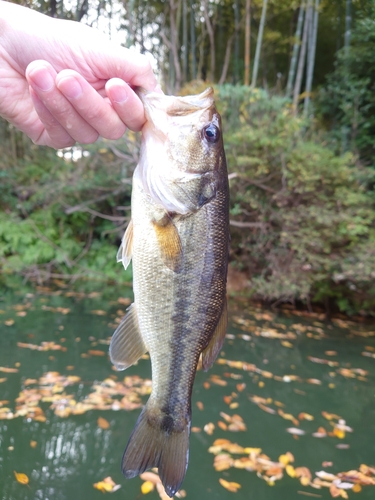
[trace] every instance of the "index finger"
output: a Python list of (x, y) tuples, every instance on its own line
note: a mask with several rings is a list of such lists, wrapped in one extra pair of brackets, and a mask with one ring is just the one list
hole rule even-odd
[[(142, 54), (136, 53), (129, 49), (113, 44), (109, 47), (103, 47), (102, 52), (102, 61), (104, 60), (105, 64), (100, 64), (100, 58), (94, 59), (93, 62), (97, 67), (96, 77), (106, 80), (116, 77), (121, 79), (133, 87), (139, 86), (151, 91), (162, 92), (150, 62), (146, 56)], [(101, 67), (98, 67), (98, 61)]]

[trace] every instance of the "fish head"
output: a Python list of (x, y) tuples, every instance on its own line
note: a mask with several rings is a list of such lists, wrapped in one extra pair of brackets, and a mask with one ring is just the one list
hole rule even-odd
[(170, 96), (139, 90), (137, 92), (144, 105), (146, 122), (142, 130), (142, 143), (140, 160), (135, 176), (142, 184), (143, 188), (151, 197), (155, 203), (170, 212), (186, 214), (197, 210), (215, 196), (218, 187), (220, 164), (224, 154), (221, 120), (215, 106), (212, 87), (198, 95), (182, 96)]

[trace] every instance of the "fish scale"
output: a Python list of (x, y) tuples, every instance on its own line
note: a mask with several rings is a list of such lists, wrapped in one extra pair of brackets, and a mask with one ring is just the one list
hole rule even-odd
[(140, 161), (133, 178), (132, 203), (132, 221), (125, 234), (119, 255), (125, 266), (133, 258), (133, 275), (134, 303), (113, 336), (110, 348), (112, 362), (120, 369), (130, 366), (145, 352), (149, 351), (152, 368), (152, 393), (137, 422), (124, 453), (122, 467), (125, 477), (132, 478), (151, 467), (158, 467), (160, 477), (168, 495), (173, 496), (180, 486), (185, 475), (188, 462), (191, 419), (191, 396), (198, 360), (202, 356), (203, 369), (208, 369), (214, 361), (224, 340), (227, 320), (226, 303), (226, 281), (229, 239), (229, 212), (228, 181), (225, 157), (220, 129), (220, 118), (214, 106), (212, 90), (208, 90), (198, 96), (178, 97), (139, 93), (144, 104), (147, 121), (144, 126)]

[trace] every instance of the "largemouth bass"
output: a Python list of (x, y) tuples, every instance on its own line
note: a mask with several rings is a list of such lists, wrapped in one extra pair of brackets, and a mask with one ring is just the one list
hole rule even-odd
[(166, 96), (155, 93), (138, 92), (144, 104), (147, 121), (143, 128), (140, 160), (133, 177), (132, 204), (132, 219), (125, 233), (118, 257), (126, 267), (133, 258), (133, 278), (134, 302), (112, 337), (110, 348), (111, 360), (118, 369), (124, 369), (135, 363), (145, 352), (149, 351), (152, 367), (152, 391), (127, 444), (122, 461), (122, 469), (125, 477), (132, 478), (152, 467), (157, 467), (167, 494), (172, 497), (180, 487), (185, 475), (188, 463), (191, 416), (191, 395), (198, 361), (201, 355), (204, 371), (210, 367), (221, 349), (225, 336), (227, 323), (226, 284), (229, 240), (229, 207), (228, 180), (220, 117), (215, 107), (212, 88), (199, 95), (182, 97)]

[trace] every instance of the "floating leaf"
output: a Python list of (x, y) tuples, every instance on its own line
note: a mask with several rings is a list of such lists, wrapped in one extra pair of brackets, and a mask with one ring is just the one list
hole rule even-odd
[(207, 424), (206, 424), (203, 429), (204, 429), (204, 430), (208, 435), (212, 435), (214, 431), (215, 427), (215, 425), (211, 422)]
[(14, 470), (14, 474), (16, 479), (18, 483), (25, 485), (29, 484), (29, 479), (27, 475), (23, 473), (19, 473), (15, 471)]
[(301, 429), (297, 428), (287, 428), (286, 431), (291, 434), (299, 436), (306, 434), (304, 433), (306, 432)]
[(142, 494), (147, 494), (154, 490), (155, 488), (155, 484), (152, 482), (148, 480), (141, 484), (141, 490)]
[(294, 462), (294, 456), (289, 452), (288, 452), (285, 454), (280, 455), (278, 459), (279, 463), (281, 463), (286, 466), (287, 465), (291, 462)]
[(291, 477), (293, 478), (297, 477), (296, 476), (295, 468), (291, 465), (286, 465), (285, 469), (287, 474)]
[(301, 412), (298, 416), (299, 419), (302, 420), (306, 420), (310, 421), (314, 420), (314, 417), (311, 415), (307, 413), (303, 412)]
[(226, 481), (225, 479), (221, 478), (219, 478), (219, 481), (222, 486), (226, 489), (231, 492), (237, 492), (240, 487), (241, 489), (241, 485), (239, 483)]
[(94, 314), (99, 316), (103, 316), (107, 314), (107, 312), (103, 310), (90, 310), (91, 314)]
[(105, 356), (106, 354), (106, 352), (99, 350), (89, 350), (88, 353), (89, 355), (94, 356)]
[(104, 418), (103, 417), (99, 417), (97, 420), (97, 425), (102, 429), (108, 429), (110, 427), (110, 423)]
[(106, 477), (106, 478), (99, 482), (94, 484), (93, 487), (104, 493), (109, 492), (113, 493), (114, 492), (121, 488), (121, 485), (116, 485), (116, 484), (110, 476)]
[(9, 373), (17, 373), (19, 370), (16, 368), (0, 367), (0, 372)]

